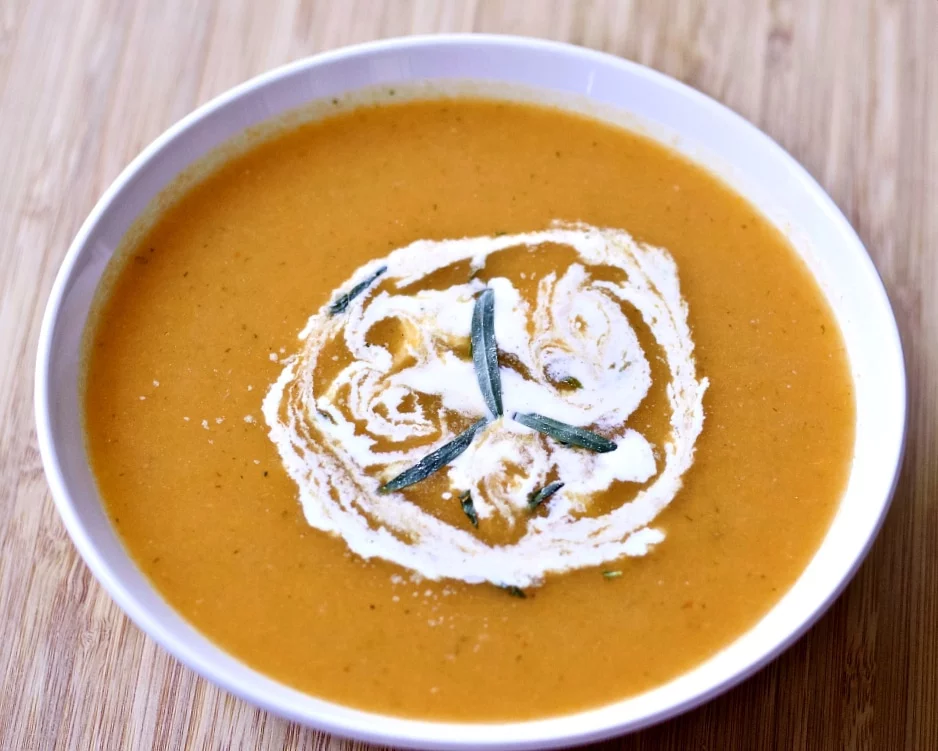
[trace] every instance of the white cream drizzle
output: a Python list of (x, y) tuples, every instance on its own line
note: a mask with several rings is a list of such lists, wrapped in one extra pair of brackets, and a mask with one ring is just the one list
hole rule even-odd
[[(449, 578), (523, 587), (541, 583), (545, 574), (598, 565), (625, 556), (641, 556), (665, 534), (648, 526), (675, 496), (693, 459), (695, 442), (702, 429), (706, 378), (697, 379), (686, 305), (681, 296), (676, 265), (667, 251), (636, 243), (626, 231), (556, 223), (547, 230), (513, 235), (414, 242), (358, 269), (339, 289), (348, 290), (385, 265), (388, 270), (341, 313), (331, 316), (327, 304), (311, 316), (300, 335), (302, 350), (280, 362), (285, 366), (263, 400), (263, 413), (288, 475), (296, 482), (307, 520), (313, 527), (341, 536), (355, 554), (389, 560), (431, 579)], [(549, 242), (574, 249), (579, 260), (540, 279), (532, 306), (504, 276), (488, 280), (495, 293), (495, 333), (500, 351), (516, 357), (532, 378), (501, 367), (505, 415), (478, 432), (470, 448), (445, 469), (452, 493), (471, 489), (480, 524), (496, 515), (525, 529), (519, 540), (510, 545), (490, 545), (469, 530), (444, 523), (399, 493), (377, 494), (379, 485), (456, 436), (448, 418), (457, 414), (474, 420), (487, 414), (471, 362), (457, 356), (453, 346), (469, 336), (474, 295), (485, 286), (477, 278), (445, 289), (405, 290), (436, 271), (467, 260), (479, 271), (493, 253), (520, 246), (523, 253)], [(624, 424), (650, 390), (652, 369), (622, 308), (622, 302), (638, 311), (667, 358), (671, 435), (663, 445), (660, 471), (650, 442)], [(509, 419), (513, 411), (537, 412), (574, 425), (591, 426), (618, 443), (617, 450), (603, 455), (561, 445)], [(616, 509), (602, 516), (581, 516), (594, 496), (616, 482), (641, 482), (654, 481)], [(329, 384), (316, 382), (316, 365), (325, 346), (336, 339), (343, 341), (353, 357)], [(369, 330), (385, 319), (397, 319), (407, 335), (397, 350), (368, 341)], [(548, 503), (546, 513), (528, 514), (527, 498), (553, 476), (566, 484)], [(590, 273), (597, 266), (624, 271), (625, 282), (601, 281)], [(550, 382), (570, 375), (583, 387), (560, 391)], [(419, 395), (436, 397), (434, 411), (420, 407)]]

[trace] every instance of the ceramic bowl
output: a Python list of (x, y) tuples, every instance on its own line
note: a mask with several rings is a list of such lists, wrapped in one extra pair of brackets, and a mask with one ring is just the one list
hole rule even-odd
[[(394, 39), (332, 51), (282, 67), (239, 86), (211, 101), (166, 131), (127, 167), (98, 202), (67, 252), (49, 299), (39, 342), (35, 396), (39, 446), (54, 500), (74, 543), (98, 580), (138, 626), (194, 671), (253, 704), (313, 727), (363, 740), (421, 748), (539, 748), (575, 744), (631, 731), (660, 721), (701, 704), (752, 674), (803, 634), (846, 585), (869, 548), (887, 510), (898, 474), (904, 440), (906, 389), (901, 343), (884, 288), (862, 243), (835, 204), (796, 161), (754, 126), (708, 97), (664, 75), (617, 57), (563, 44), (513, 37), (460, 35)], [(716, 172), (751, 201), (789, 236), (823, 289), (842, 328), (855, 381), (857, 426), (853, 465), (842, 503), (817, 553), (790, 591), (750, 630), (696, 668), (646, 693), (580, 713), (523, 722), (485, 724), (431, 722), (364, 712), (311, 697), (254, 671), (205, 639), (165, 603), (132, 562), (104, 513), (84, 449), (79, 394), (80, 345), (90, 303), (106, 264), (125, 232), (150, 202), (181, 170), (245, 129), (320, 99), (336, 97), (376, 86), (441, 85), (456, 81), (483, 82), (541, 93), (552, 100), (577, 101), (601, 116), (619, 119), (661, 139)]]

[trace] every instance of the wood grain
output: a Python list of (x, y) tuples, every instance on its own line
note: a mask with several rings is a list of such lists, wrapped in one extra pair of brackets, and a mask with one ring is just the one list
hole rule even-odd
[(277, 64), (332, 47), (386, 36), (443, 31), (508, 32), (567, 40), (634, 59), (681, 79), (726, 103), (772, 135), (815, 175), (845, 212), (871, 250), (893, 299), (907, 350), (911, 406), (907, 459), (896, 499), (878, 541), (857, 577), (821, 622), (781, 658), (727, 695), (681, 718), (602, 747), (611, 749), (938, 748), (938, 4), (933, 0), (766, 0), (575, 2), (571, 0), (288, 2), (157, 0), (129, 3), (120, 0), (1, 0), (0, 10), (0, 570), (0, 749), (347, 749), (361, 747), (315, 733), (254, 709), (197, 678), (134, 628), (91, 578), (56, 517), (41, 470), (32, 417), (32, 372), (40, 315), (58, 264), (84, 216), (125, 163), (168, 125), (222, 90)]

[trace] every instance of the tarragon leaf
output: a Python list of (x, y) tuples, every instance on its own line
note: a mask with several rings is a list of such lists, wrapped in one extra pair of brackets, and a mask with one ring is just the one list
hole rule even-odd
[(468, 428), (451, 441), (442, 446), (426, 456), (416, 464), (387, 482), (379, 488), (379, 492), (386, 493), (399, 490), (422, 481), (452, 461), (467, 449), (477, 431), (486, 424), (487, 419), (481, 419)]
[(554, 439), (562, 443), (578, 446), (599, 453), (614, 451), (617, 447), (616, 443), (591, 431), (536, 414), (514, 413), (513, 419), (522, 424)]
[(524, 590), (517, 586), (513, 585), (497, 585), (502, 589), (507, 592), (510, 596), (522, 599), (525, 599), (527, 596)]
[(528, 503), (529, 509), (534, 510), (547, 500), (564, 486), (564, 482), (554, 481), (536, 491), (529, 496)]
[(478, 528), (479, 522), (470, 491), (467, 490), (460, 494), (459, 498), (461, 505), (463, 511), (473, 526)]
[(351, 301), (363, 292), (383, 274), (387, 271), (387, 267), (383, 266), (377, 270), (369, 277), (355, 286), (347, 292), (340, 294), (329, 307), (329, 311), (331, 315), (335, 315), (346, 310)]
[(486, 288), (476, 299), (473, 311), (471, 330), (471, 352), (475, 370), (484, 401), (494, 416), (498, 417), (503, 414), (502, 393), (494, 326), (494, 291)]

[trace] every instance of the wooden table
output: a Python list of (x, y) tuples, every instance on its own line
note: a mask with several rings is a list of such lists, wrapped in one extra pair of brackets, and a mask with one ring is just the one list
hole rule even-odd
[(809, 634), (759, 675), (696, 712), (606, 747), (653, 749), (857, 748), (938, 750), (938, 197), (938, 3), (934, 0), (738, 1), (520, 2), (257, 2), (0, 0), (0, 681), (0, 749), (146, 749), (251, 749), (350, 748), (357, 745), (330, 739), (254, 709), (199, 679), (131, 625), (92, 578), (67, 537), (50, 500), (37, 452), (32, 414), (32, 373), (40, 316), (58, 264), (84, 216), (122, 167), (167, 126), (215, 94), (268, 68), (324, 49), (380, 37), (439, 31), (509, 32), (567, 40), (628, 57), (680, 78), (730, 106), (773, 136), (813, 173), (846, 213), (872, 252), (893, 300), (907, 349), (911, 406), (907, 460), (895, 502), (872, 553), (847, 591)]

